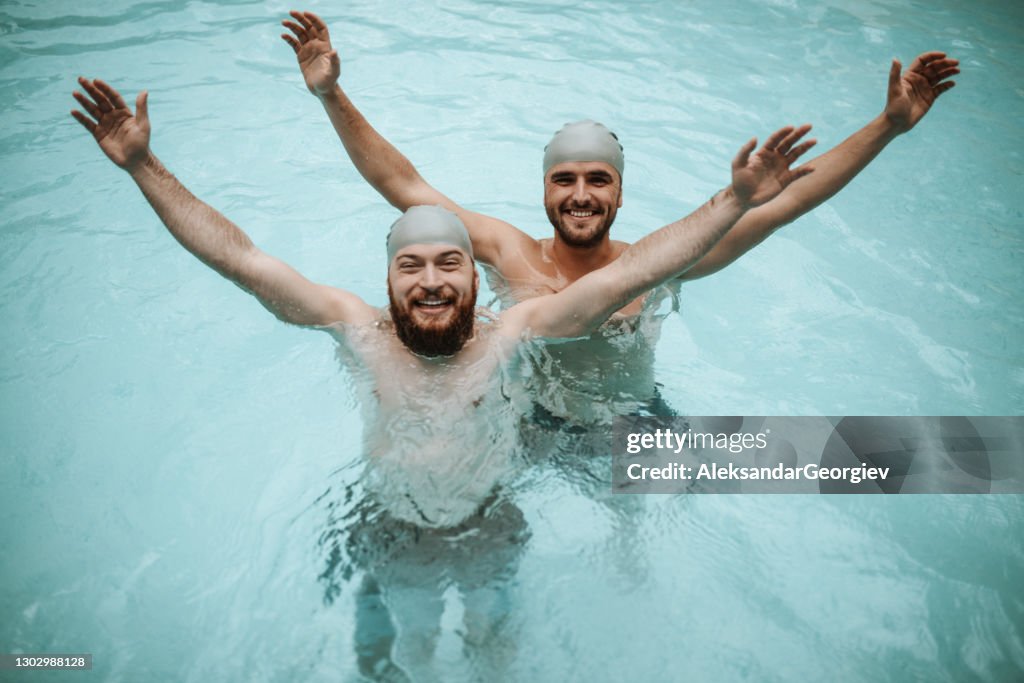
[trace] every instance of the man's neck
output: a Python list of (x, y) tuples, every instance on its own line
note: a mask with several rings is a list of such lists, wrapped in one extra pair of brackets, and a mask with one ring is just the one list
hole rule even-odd
[(592, 246), (584, 247), (569, 245), (556, 233), (550, 243), (549, 254), (560, 273), (571, 281), (575, 281), (584, 275), (607, 265), (616, 259), (621, 254), (621, 250), (606, 234), (600, 243)]

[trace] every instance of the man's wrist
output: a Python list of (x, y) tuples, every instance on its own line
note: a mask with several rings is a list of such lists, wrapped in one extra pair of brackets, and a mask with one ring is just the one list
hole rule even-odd
[(884, 111), (868, 125), (877, 129), (878, 133), (886, 142), (890, 141), (901, 134), (908, 132), (912, 127), (899, 117), (891, 115), (888, 111)]
[(730, 184), (712, 198), (712, 205), (718, 205), (724, 208), (732, 208), (741, 212), (745, 212), (754, 206), (750, 202), (743, 199), (738, 195), (733, 184)]
[(335, 83), (332, 87), (325, 91), (316, 93), (317, 97), (325, 104), (337, 103), (341, 101), (343, 94), (339, 84)]
[(162, 167), (158, 159), (152, 154), (151, 150), (147, 150), (145, 156), (135, 161), (125, 165), (123, 168), (133, 179), (138, 180), (147, 175), (158, 172)]

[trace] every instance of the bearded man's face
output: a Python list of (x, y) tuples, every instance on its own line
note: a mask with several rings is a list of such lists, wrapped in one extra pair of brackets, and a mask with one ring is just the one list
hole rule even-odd
[(398, 337), (413, 353), (430, 357), (455, 355), (473, 334), (476, 299), (479, 280), (472, 259), (461, 249), (448, 245), (434, 245), (426, 244), (404, 247), (395, 257), (389, 269), (388, 284), (391, 317)]

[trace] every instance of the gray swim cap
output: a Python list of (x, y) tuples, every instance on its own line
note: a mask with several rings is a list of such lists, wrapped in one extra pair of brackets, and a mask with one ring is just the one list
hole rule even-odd
[(588, 119), (564, 125), (553, 137), (546, 147), (543, 162), (543, 169), (545, 176), (552, 166), (563, 162), (590, 161), (605, 162), (617, 169), (621, 178), (624, 167), (623, 149), (616, 135), (602, 124)]
[(470, 238), (464, 225), (456, 214), (440, 206), (411, 206), (400, 218), (393, 223), (387, 238), (388, 263), (392, 261), (399, 250), (412, 244), (450, 244), (463, 250), (473, 259), (473, 253)]

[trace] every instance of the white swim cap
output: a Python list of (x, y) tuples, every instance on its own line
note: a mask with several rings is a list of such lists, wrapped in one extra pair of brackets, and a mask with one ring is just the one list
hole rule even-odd
[(440, 206), (419, 205), (411, 207), (393, 223), (387, 238), (388, 263), (392, 261), (399, 250), (412, 244), (449, 244), (460, 248), (473, 258), (471, 242), (465, 226), (456, 214)]
[(607, 163), (617, 170), (621, 178), (624, 167), (623, 149), (616, 135), (601, 123), (589, 119), (565, 124), (553, 137), (546, 147), (543, 162), (543, 170), (545, 175), (552, 166), (560, 163), (576, 161), (595, 161)]

